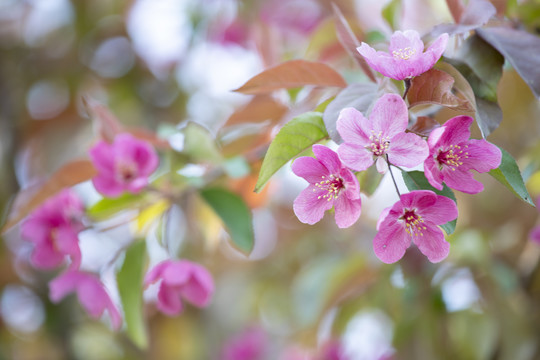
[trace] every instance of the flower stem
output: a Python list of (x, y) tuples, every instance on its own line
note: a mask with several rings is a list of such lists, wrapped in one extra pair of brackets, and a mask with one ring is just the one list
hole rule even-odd
[(409, 90), (411, 86), (411, 79), (407, 78), (405, 80), (404, 78), (405, 90), (402, 99), (405, 100)]
[(400, 198), (401, 198), (401, 194), (397, 185), (397, 183), (395, 179), (394, 175), (392, 171), (391, 165), (388, 158), (388, 154), (385, 155), (386, 159), (386, 160), (391, 177), (397, 193)]

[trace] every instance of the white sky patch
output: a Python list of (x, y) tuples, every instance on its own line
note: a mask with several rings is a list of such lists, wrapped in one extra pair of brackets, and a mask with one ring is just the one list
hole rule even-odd
[(443, 299), (449, 312), (459, 311), (469, 309), (479, 302), (481, 298), (481, 294), (473, 278), (471, 271), (466, 268), (462, 268), (456, 270), (452, 276), (442, 282), (442, 291)]
[(150, 68), (156, 75), (160, 74), (162, 69), (175, 63), (185, 55), (192, 32), (188, 15), (188, 7), (191, 1), (189, 0), (137, 0), (132, 7), (127, 19), (127, 30), (134, 44), (135, 51), (145, 60)]
[(391, 345), (393, 334), (393, 324), (386, 314), (379, 310), (370, 310), (361, 312), (350, 321), (342, 338), (343, 345), (345, 353), (350, 359), (361, 360), (369, 360), (378, 359), (384, 355), (393, 352)]

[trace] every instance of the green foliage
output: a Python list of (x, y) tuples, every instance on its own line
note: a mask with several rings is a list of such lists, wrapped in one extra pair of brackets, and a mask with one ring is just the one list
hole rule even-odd
[(535, 206), (526, 188), (518, 166), (514, 158), (507, 152), (504, 149), (500, 148), (502, 155), (502, 159), (499, 168), (490, 171), (489, 174), (506, 187), (516, 196), (532, 206)]
[[(444, 184), (443, 190), (436, 189), (430, 184), (426, 178), (424, 173), (420, 171), (414, 171), (408, 172), (402, 171), (402, 176), (405, 183), (409, 191), (420, 190), (430, 190), (434, 192), (439, 195), (447, 197), (458, 203), (453, 193), (453, 191)], [(441, 226), (447, 234), (452, 234), (456, 228), (457, 219), (454, 220), (442, 225)]]
[(284, 165), (293, 158), (314, 144), (329, 137), (322, 118), (322, 114), (318, 112), (308, 112), (295, 118), (285, 125), (283, 127), (272, 142), (264, 159), (255, 188), (256, 193), (260, 191), (271, 177), (276, 172)]
[(143, 301), (142, 297), (144, 269), (146, 249), (146, 242), (141, 240), (132, 245), (126, 252), (123, 265), (117, 275), (117, 282), (124, 312), (127, 329), (126, 330), (127, 334), (134, 344), (143, 349), (148, 346), (148, 337), (143, 315)]
[(141, 204), (144, 198), (144, 194), (137, 194), (125, 193), (119, 197), (115, 198), (104, 198), (97, 202), (93, 205), (87, 209), (87, 214), (92, 218), (96, 220), (103, 220), (109, 218), (113, 216), (119, 212), (127, 210)]
[(207, 188), (200, 191), (202, 197), (223, 221), (229, 232), (233, 243), (241, 251), (248, 254), (252, 251), (254, 243), (254, 234), (252, 224), (252, 216), (250, 210), (241, 197), (223, 188)]

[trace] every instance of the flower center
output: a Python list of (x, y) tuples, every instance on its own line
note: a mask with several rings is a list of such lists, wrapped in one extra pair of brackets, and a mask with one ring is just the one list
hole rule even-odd
[(388, 136), (384, 137), (382, 137), (382, 131), (381, 131), (376, 135), (372, 129), (372, 133), (369, 138), (371, 142), (371, 143), (366, 146), (366, 148), (372, 152), (374, 156), (378, 156), (377, 157), (385, 155), (387, 150), (388, 150), (390, 144), (390, 140)]
[(410, 59), (416, 52), (415, 50), (410, 47), (407, 47), (405, 48), (392, 51), (392, 54), (395, 59), (399, 59), (406, 60)]
[[(440, 168), (442, 165), (446, 165), (450, 167), (455, 172), (456, 168), (463, 164), (462, 160), (468, 158), (468, 152), (464, 152), (461, 147), (462, 146), (456, 145), (450, 145), (450, 148), (446, 150), (440, 150), (436, 157), (437, 163), (438, 161)], [(464, 147), (465, 149), (469, 146), (465, 145)]]
[(423, 236), (423, 230), (428, 229), (423, 225), (424, 221), (420, 215), (416, 214), (416, 209), (405, 209), (403, 215), (399, 218), (405, 222), (406, 231), (409, 235), (418, 236)]
[[(323, 176), (321, 181), (314, 184), (317, 188), (327, 191), (324, 195), (318, 196), (318, 199), (326, 199), (329, 201), (338, 197), (340, 192), (345, 186), (342, 178), (332, 174), (327, 177)], [(316, 189), (312, 190), (316, 192)]]
[(137, 169), (135, 164), (131, 163), (122, 162), (118, 162), (116, 165), (116, 170), (119, 180), (126, 183), (132, 181), (136, 176), (136, 171)]

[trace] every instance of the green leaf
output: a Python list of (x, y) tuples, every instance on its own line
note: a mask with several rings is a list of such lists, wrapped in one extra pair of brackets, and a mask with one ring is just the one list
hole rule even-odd
[(229, 232), (232, 240), (238, 249), (247, 254), (252, 251), (254, 243), (254, 234), (252, 224), (252, 216), (250, 210), (241, 197), (229, 191), (222, 188), (207, 188), (200, 191), (202, 197), (223, 221)]
[(92, 218), (96, 220), (103, 220), (108, 218), (116, 214), (121, 211), (134, 207), (142, 202), (144, 197), (143, 193), (139, 194), (134, 194), (126, 193), (117, 198), (105, 198), (99, 201), (87, 209), (87, 214)]
[(255, 187), (255, 192), (259, 192), (273, 175), (278, 170), (290, 160), (301, 153), (312, 145), (328, 137), (328, 135), (320, 112), (308, 112), (293, 119), (285, 125), (284, 125), (270, 145), (262, 164), (257, 183)]
[[(405, 183), (409, 191), (420, 190), (430, 190), (434, 192), (439, 195), (447, 197), (453, 200), (457, 205), (457, 201), (453, 192), (453, 191), (444, 184), (443, 190), (439, 190), (433, 187), (426, 178), (424, 172), (420, 171), (412, 171), (408, 172), (402, 171), (402, 176)], [(457, 219), (454, 220), (440, 226), (444, 229), (447, 234), (449, 235), (453, 233), (456, 227)]]
[(221, 163), (222, 157), (216, 145), (215, 140), (211, 134), (206, 128), (199, 124), (194, 122), (188, 122), (188, 124), (181, 130), (185, 137), (183, 153), (187, 154), (193, 163), (217, 164)]
[(504, 149), (500, 148), (502, 155), (501, 165), (496, 169), (490, 171), (489, 174), (506, 187), (519, 198), (534, 207), (534, 203), (526, 188), (518, 166), (514, 158), (507, 152)]
[(142, 294), (144, 261), (146, 246), (145, 241), (138, 241), (127, 249), (123, 265), (117, 275), (117, 280), (118, 288), (124, 311), (127, 328), (127, 334), (134, 344), (140, 348), (145, 349), (148, 345), (148, 336), (143, 316), (143, 303)]

